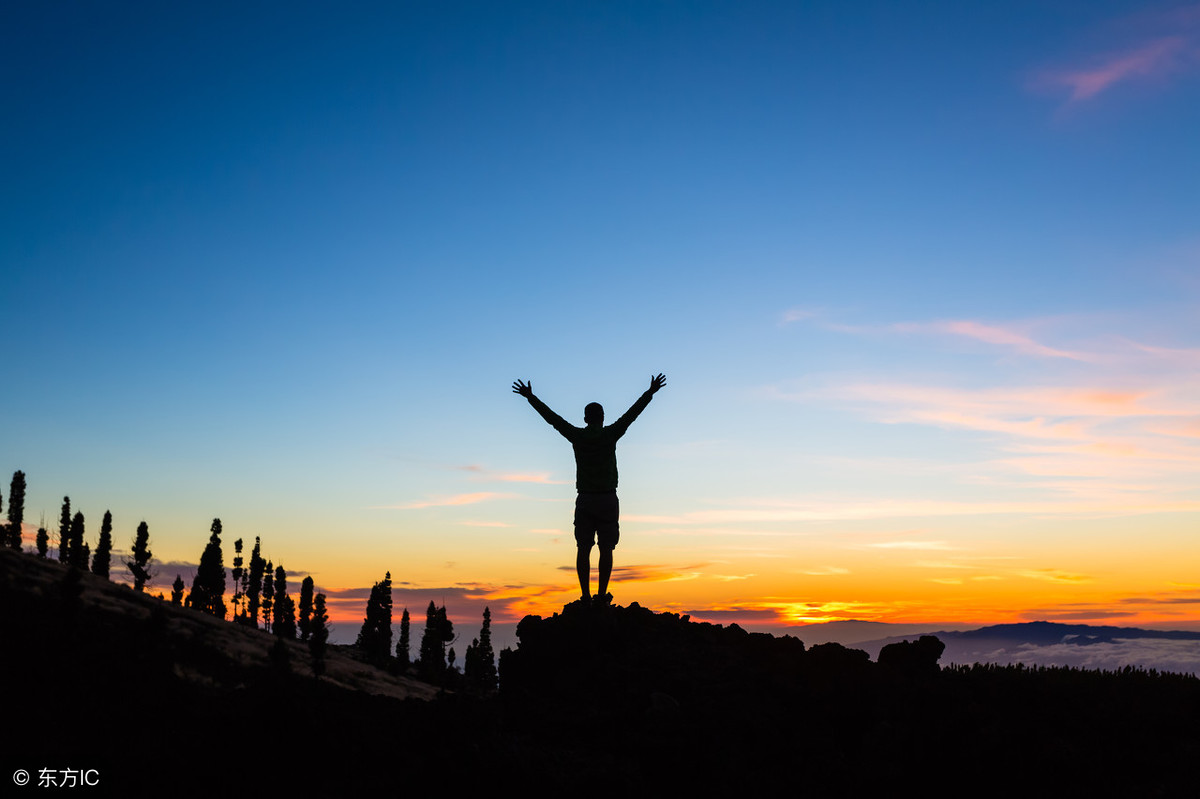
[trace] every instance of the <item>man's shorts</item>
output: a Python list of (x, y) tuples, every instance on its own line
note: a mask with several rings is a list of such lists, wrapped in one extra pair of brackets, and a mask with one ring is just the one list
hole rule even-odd
[(619, 506), (616, 491), (601, 493), (579, 493), (577, 497), (574, 521), (576, 542), (579, 547), (591, 547), (597, 539), (602, 550), (612, 550), (619, 542)]

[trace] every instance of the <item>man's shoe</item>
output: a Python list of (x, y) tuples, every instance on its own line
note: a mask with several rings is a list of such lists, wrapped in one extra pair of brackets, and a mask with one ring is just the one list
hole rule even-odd
[(605, 594), (592, 597), (591, 602), (593, 607), (600, 607), (609, 606), (612, 601), (612, 596), (610, 592)]

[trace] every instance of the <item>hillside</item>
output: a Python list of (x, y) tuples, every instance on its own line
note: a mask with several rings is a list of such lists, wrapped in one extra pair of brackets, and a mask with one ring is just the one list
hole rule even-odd
[[(363, 663), (351, 648), (333, 647), (327, 656), (327, 679), (313, 680), (308, 647), (299, 641), (289, 642), (286, 668), (269, 656), (276, 637), (136, 593), (129, 587), (8, 549), (0, 549), (0, 605), (6, 612), (2, 684), (32, 697), (32, 710), (5, 719), (16, 739), (7, 749), (4, 765), (37, 774), (40, 768), (97, 768), (106, 787), (137, 796), (200, 779), (204, 789), (188, 788), (184, 796), (223, 791), (240, 779), (254, 779), (266, 769), (280, 785), (327, 787), (334, 796), (350, 785), (374, 786), (379, 775), (354, 767), (364, 757), (406, 765), (407, 757), (392, 752), (408, 745), (413, 758), (442, 757), (423, 741), (443, 723), (457, 732), (456, 711), (446, 701), (433, 710), (437, 688)], [(411, 725), (394, 725), (397, 718), (411, 718)]]
[(254, 782), (326, 796), (405, 787), (413, 774), (431, 774), (454, 791), (508, 782), (535, 796), (579, 790), (581, 783), (597, 792), (784, 791), (819, 796), (859, 796), (886, 790), (897, 779), (916, 779), (936, 791), (995, 796), (1015, 790), (1035, 794), (1169, 796), (1189, 786), (1200, 747), (1200, 679), (1135, 670), (1113, 673), (990, 667), (938, 669), (939, 641), (886, 650), (875, 663), (862, 651), (828, 643), (807, 648), (799, 639), (750, 633), (631, 605), (590, 610), (572, 604), (550, 618), (526, 617), (518, 627), (519, 646), (501, 657), (501, 696), (488, 702), (455, 695), (361, 662), (347, 649), (329, 654), (329, 679), (313, 679), (304, 646), (292, 642), (288, 667), (269, 657), (273, 637), (187, 610), (25, 554), (0, 550), (0, 602), (8, 612), (2, 684), (33, 696), (37, 710), (7, 721), (16, 734), (4, 762), (7, 768), (97, 768), (106, 786), (133, 796), (168, 791), (203, 797)]

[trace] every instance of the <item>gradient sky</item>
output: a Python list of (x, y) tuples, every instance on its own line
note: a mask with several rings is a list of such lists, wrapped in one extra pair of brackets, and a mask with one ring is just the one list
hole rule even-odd
[(6, 3), (0, 13), (3, 102), (0, 243), (5, 330), (0, 473), (26, 471), (28, 539), (42, 513), (54, 527), (63, 495), (86, 514), (93, 543), (104, 509), (112, 509), (121, 545), (147, 520), (164, 587), (201, 554), (213, 516), (223, 519), (227, 566), (234, 539), (261, 536), (266, 555), (330, 593), (343, 636), (353, 637), (370, 584), (391, 570), (400, 608), (444, 601), (467, 634), (486, 603), (503, 623), (574, 598), (573, 463), (570, 447), (509, 389), (516, 377), (577, 425), (585, 402), (600, 401), (615, 419), (661, 370), (669, 383), (620, 443), (622, 542), (616, 553), (615, 599), (761, 629), (840, 618), (972, 624), (1041, 619), (1200, 629), (1200, 4), (1089, 1), (1072, 3), (596, 2), (318, 4)]

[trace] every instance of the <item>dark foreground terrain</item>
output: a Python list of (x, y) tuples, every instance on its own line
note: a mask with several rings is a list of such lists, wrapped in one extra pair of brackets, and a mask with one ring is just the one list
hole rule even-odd
[[(485, 700), (449, 692), (364, 663), (352, 652), (333, 648), (326, 678), (314, 679), (304, 645), (289, 643), (287, 660), (269, 655), (273, 637), (174, 606), (107, 581), (6, 549), (0, 553), (0, 605), (5, 612), (0, 678), (5, 689), (4, 795), (38, 794), (39, 769), (96, 769), (107, 795), (217, 796), (300, 790), (306, 795), (445, 793), (510, 786), (525, 795), (647, 794), (680, 792), (828, 796), (924, 795), (1191, 796), (1200, 755), (1200, 679), (1131, 669), (1117, 673), (1009, 667), (937, 668), (938, 640), (883, 651), (877, 663), (860, 651), (829, 644), (806, 648), (800, 641), (701, 623), (632, 605), (589, 610), (570, 605), (551, 618), (528, 617), (518, 626), (519, 648), (501, 655), (501, 696)], [(33, 774), (33, 783), (19, 789), (8, 780), (19, 767)]]

